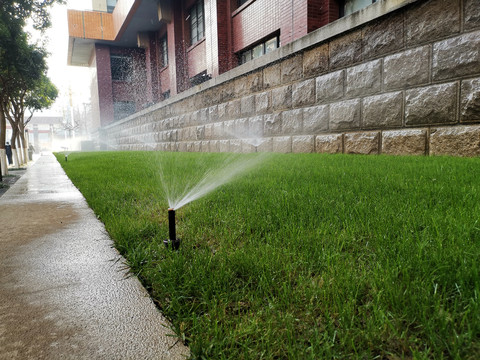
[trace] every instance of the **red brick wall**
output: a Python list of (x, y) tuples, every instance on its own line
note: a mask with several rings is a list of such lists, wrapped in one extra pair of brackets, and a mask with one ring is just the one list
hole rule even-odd
[(113, 94), (110, 61), (110, 48), (107, 46), (95, 44), (95, 54), (98, 86), (99, 108), (101, 122), (101, 126), (105, 126), (113, 122)]
[(204, 40), (199, 42), (192, 47), (189, 48), (187, 52), (188, 54), (187, 58), (188, 60), (188, 77), (191, 78), (200, 73), (206, 70), (206, 41)]
[[(282, 46), (295, 40), (320, 27), (325, 25), (338, 18), (338, 4), (335, 9), (336, 0), (257, 0), (233, 13), (232, 24), (233, 52), (237, 52), (278, 31), (280, 32), (280, 45)], [(337, 15), (332, 17), (331, 11)]]

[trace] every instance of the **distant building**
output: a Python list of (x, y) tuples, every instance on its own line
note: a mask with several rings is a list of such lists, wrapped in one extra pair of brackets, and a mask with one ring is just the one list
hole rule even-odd
[(335, 20), (376, 2), (376, 0), (307, 0), (303, 1), (277, 0), (184, 0), (177, 1), (162, 0), (93, 0), (93, 11), (68, 10), (69, 38), (68, 64), (79, 66), (91, 66), (96, 68), (96, 83), (92, 84), (92, 112), (98, 111), (97, 115), (104, 126), (187, 89), (283, 46)]

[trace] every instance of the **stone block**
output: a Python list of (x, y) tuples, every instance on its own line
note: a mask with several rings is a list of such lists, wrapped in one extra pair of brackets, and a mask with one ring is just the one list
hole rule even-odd
[(209, 146), (210, 142), (208, 141), (202, 141), (201, 144), (201, 151), (204, 152), (210, 152), (210, 144)]
[(282, 114), (280, 113), (275, 113), (271, 114), (268, 114), (264, 116), (264, 135), (268, 136), (275, 135), (280, 135), (282, 130)]
[(177, 143), (177, 151), (180, 152), (185, 152), (187, 151), (187, 147), (185, 142), (181, 142)]
[(349, 100), (330, 104), (329, 111), (329, 129), (334, 130), (355, 129), (360, 126), (361, 112), (361, 105), (359, 99)]
[(319, 132), (327, 130), (328, 129), (329, 105), (321, 105), (319, 106), (309, 107), (303, 109), (303, 132), (307, 134), (315, 134)]
[(460, 32), (460, 0), (431, 0), (429, 1), (421, 2), (416, 6), (406, 12), (406, 41), (408, 46), (439, 39)]
[(205, 139), (210, 140), (213, 138), (213, 132), (214, 124), (206, 124), (205, 127)]
[(272, 149), (273, 147), (273, 152), (284, 153), (290, 153), (292, 149), (292, 138), (289, 136), (286, 136), (282, 137), (274, 137), (273, 140), (273, 144)]
[(266, 91), (268, 92), (263, 92), (259, 94), (255, 95), (255, 110), (257, 114), (263, 114), (268, 112), (271, 108), (271, 91)]
[(218, 110), (218, 120), (225, 120), (227, 117), (227, 107), (228, 103), (222, 103), (217, 106)]
[(215, 122), (219, 120), (218, 110), (218, 106), (216, 105), (212, 106), (211, 105), (208, 109), (208, 114), (210, 123), (211, 122)]
[(193, 151), (196, 152), (201, 152), (202, 150), (202, 141), (196, 141), (194, 142), (193, 143)]
[(297, 55), (284, 60), (281, 63), (281, 81), (283, 84), (298, 80), (303, 77), (303, 55)]
[(235, 123), (234, 128), (234, 132), (232, 135), (238, 138), (248, 136), (249, 128), (248, 129), (249, 123), (248, 118), (242, 118), (234, 121)]
[(358, 133), (348, 133), (344, 135), (344, 139), (345, 153), (352, 154), (363, 154), (367, 155), (379, 153), (379, 148), (380, 132), (360, 132)]
[(193, 152), (195, 151), (194, 147), (194, 143), (189, 141), (190, 142), (187, 142), (185, 143), (186, 147), (186, 151), (189, 152)]
[(235, 85), (234, 81), (228, 81), (230, 82), (220, 85), (219, 89), (218, 90), (220, 94), (219, 100), (220, 98), (220, 102), (226, 102), (230, 100), (234, 97), (235, 93)]
[(303, 55), (303, 71), (305, 77), (313, 76), (328, 71), (328, 54), (329, 52), (328, 43), (310, 50), (305, 51)]
[(432, 131), (430, 137), (430, 154), (433, 155), (471, 156), (480, 156), (480, 125), (474, 125), (470, 126), (460, 126), (441, 128)]
[(427, 150), (426, 146), (427, 142), (427, 130), (423, 129), (403, 129), (401, 130), (384, 131), (382, 135), (382, 153), (389, 155), (425, 155)]
[(209, 146), (210, 152), (220, 152), (220, 144), (218, 140), (211, 140)]
[(368, 59), (390, 53), (398, 50), (404, 48), (404, 35), (403, 16), (396, 15), (392, 15), (373, 22), (365, 27), (363, 30), (363, 58)]
[(257, 152), (272, 152), (273, 150), (273, 138), (269, 137), (270, 138), (262, 138), (260, 143), (257, 147)]
[(461, 122), (478, 121), (480, 120), (480, 78), (474, 78), (476, 79), (466, 80), (462, 81), (461, 90), (461, 109), (460, 120)]
[(303, 118), (303, 109), (294, 109), (296, 110), (284, 111), (282, 114), (282, 135), (289, 135), (298, 134), (302, 132)]
[(263, 89), (263, 72), (260, 70), (252, 73), (248, 75), (247, 76), (248, 93), (256, 92), (259, 91)]
[(218, 141), (219, 147), (219, 151), (222, 152), (230, 152), (230, 141), (228, 140), (220, 140)]
[(363, 98), (363, 126), (370, 128), (379, 128), (398, 127), (402, 125), (403, 121), (403, 96), (402, 92), (395, 92), (393, 93), (389, 93)]
[(343, 134), (328, 134), (326, 135), (319, 135), (315, 137), (315, 151), (318, 153), (327, 153), (334, 154), (343, 152)]
[(292, 152), (297, 153), (310, 153), (314, 152), (314, 136), (312, 135), (303, 135), (301, 136), (293, 136), (292, 139)]
[(223, 131), (225, 136), (230, 137), (234, 136), (235, 132), (235, 120), (224, 121)]
[(257, 144), (256, 139), (242, 139), (242, 153), (252, 153), (257, 152)]
[(429, 82), (430, 58), (430, 45), (425, 46), (409, 50), (389, 56), (384, 59), (383, 76), (384, 85), (387, 90), (403, 88), (424, 84)]
[(208, 108), (204, 108), (204, 109), (199, 110), (199, 120), (200, 124), (204, 124), (208, 122), (208, 112), (209, 114)]
[(274, 110), (279, 110), (291, 108), (292, 104), (292, 86), (290, 85), (286, 85), (288, 86), (283, 86), (272, 90), (272, 105)]
[(303, 81), (299, 82), (292, 85), (292, 105), (295, 109), (295, 107), (300, 107), (314, 104), (315, 100), (315, 79), (310, 79)]
[(457, 83), (448, 83), (446, 84), (436, 85), (427, 87), (412, 89), (406, 91), (405, 117), (405, 124), (414, 126), (435, 124), (456, 123), (457, 103)]
[[(197, 126), (196, 129), (196, 140), (201, 140), (205, 139), (205, 126)], [(167, 140), (166, 138), (163, 140)]]
[(241, 116), (247, 116), (252, 114), (255, 113), (255, 95), (250, 95), (242, 97), (241, 102)]
[(356, 96), (373, 94), (377, 92), (381, 89), (381, 60), (375, 60), (347, 69), (346, 74), (346, 95), (350, 97)]
[(463, 34), (459, 36), (438, 42), (433, 45), (433, 64), (432, 71), (434, 80), (440, 80), (454, 78), (462, 76), (468, 76), (480, 73), (480, 30), (472, 33)]
[(478, 0), (464, 0), (464, 27), (468, 30), (480, 27), (480, 5)]
[(281, 84), (281, 67), (280, 63), (276, 63), (276, 64), (266, 67), (263, 71), (263, 84), (265, 89), (267, 88), (274, 87)]
[(213, 123), (212, 137), (216, 139), (221, 139), (223, 136), (224, 138), (224, 129), (223, 131), (224, 124), (223, 122)]
[(362, 34), (361, 30), (358, 30), (339, 37), (331, 41), (329, 46), (330, 58), (330, 69), (336, 69), (341, 67), (348, 66), (360, 62), (362, 59)]
[(319, 103), (323, 103), (327, 102), (341, 99), (344, 95), (344, 69), (339, 71), (333, 72), (316, 78), (316, 101)]
[(263, 136), (264, 128), (263, 116), (259, 115), (261, 116), (258, 116), (252, 117), (248, 119), (248, 136), (258, 138)]
[(239, 139), (231, 139), (230, 142), (230, 152), (238, 153), (242, 153), (242, 141)]
[(241, 101), (240, 99), (236, 99), (229, 102), (228, 102), (226, 111), (226, 115), (228, 119), (234, 119), (240, 117), (241, 113)]
[(249, 93), (249, 85), (247, 81), (247, 77), (245, 76), (240, 76), (233, 81), (234, 93), (235, 97), (243, 96)]

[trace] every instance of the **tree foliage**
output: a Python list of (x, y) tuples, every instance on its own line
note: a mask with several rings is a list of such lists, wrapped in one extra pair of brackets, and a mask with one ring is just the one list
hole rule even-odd
[(29, 43), (28, 36), (24, 28), (28, 19), (32, 20), (35, 29), (42, 31), (48, 28), (51, 24), (50, 16), (48, 10), (55, 3), (63, 4), (65, 0), (1, 0), (0, 5), (0, 150), (5, 148), (6, 119), (10, 122), (14, 133), (19, 131), (25, 123), (23, 117), (26, 108), (35, 111), (49, 106), (56, 97), (58, 93), (55, 87), (46, 76), (46, 58), (47, 54), (44, 48), (38, 45)]

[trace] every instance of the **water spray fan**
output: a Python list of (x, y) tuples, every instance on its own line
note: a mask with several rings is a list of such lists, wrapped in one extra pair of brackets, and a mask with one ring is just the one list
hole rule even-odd
[(169, 239), (164, 240), (164, 243), (167, 248), (170, 248), (174, 250), (178, 250), (179, 249), (181, 240), (176, 238), (176, 232), (175, 215), (175, 211), (172, 207), (168, 209), (169, 232)]

